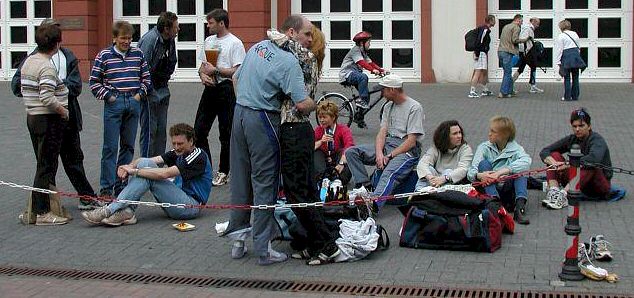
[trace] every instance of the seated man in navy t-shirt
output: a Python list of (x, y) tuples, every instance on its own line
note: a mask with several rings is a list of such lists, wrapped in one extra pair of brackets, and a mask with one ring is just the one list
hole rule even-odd
[[(209, 159), (205, 152), (194, 146), (194, 134), (193, 129), (190, 125), (182, 123), (171, 127), (169, 132), (171, 139), (173, 150), (151, 158), (140, 158), (127, 165), (120, 165), (116, 173), (120, 179), (128, 179), (128, 184), (118, 196), (117, 200), (139, 201), (148, 190), (153, 194), (157, 202), (162, 203), (193, 205), (203, 205), (207, 202), (211, 189), (211, 167)], [(82, 217), (91, 224), (104, 224), (114, 226), (133, 224), (137, 222), (134, 208), (129, 204), (122, 202), (114, 202), (108, 206), (81, 213)], [(186, 208), (168, 207), (163, 209), (170, 218), (182, 220), (198, 217), (201, 208)], [(168, 167), (158, 167), (164, 164)]]

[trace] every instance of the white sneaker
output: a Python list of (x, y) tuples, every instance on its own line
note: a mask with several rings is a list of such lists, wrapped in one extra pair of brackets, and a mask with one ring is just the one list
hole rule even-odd
[(470, 91), (468, 95), (469, 98), (479, 98), (480, 96), (477, 92), (473, 91)]
[(228, 181), (228, 175), (224, 173), (220, 172), (217, 172), (212, 182), (213, 185), (216, 186), (220, 186), (225, 185)]
[(543, 206), (547, 206), (549, 202), (550, 203), (551, 203), (555, 201), (557, 196), (559, 195), (560, 191), (557, 187), (551, 187), (548, 191), (546, 195), (546, 198), (541, 201)]
[(590, 245), (583, 243), (579, 243), (578, 250), (578, 266), (582, 274), (588, 278), (595, 280), (604, 280), (608, 276), (608, 272), (604, 269), (596, 266), (592, 263), (588, 250), (590, 249)]
[(563, 190), (560, 190), (554, 200), (551, 202), (546, 203), (547, 207), (553, 209), (561, 209), (567, 207), (568, 205), (567, 193)]
[(612, 257), (611, 253), (609, 249), (611, 246), (610, 242), (607, 241), (603, 235), (597, 235), (590, 238), (590, 254), (592, 258), (598, 261), (611, 261)]
[(535, 85), (531, 85), (529, 92), (532, 93), (543, 93), (544, 91), (544, 90), (539, 88)]

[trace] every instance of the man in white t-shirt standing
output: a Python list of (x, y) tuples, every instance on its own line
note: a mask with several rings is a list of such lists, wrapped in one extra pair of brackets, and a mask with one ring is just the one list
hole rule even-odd
[[(205, 151), (211, 161), (211, 156), (208, 141), (209, 132), (216, 117), (219, 123), (219, 140), (221, 145), (219, 167), (217, 172), (212, 182), (214, 186), (227, 184), (230, 167), (230, 141), (233, 112), (236, 100), (231, 77), (244, 60), (245, 54), (243, 42), (229, 31), (229, 17), (227, 11), (222, 9), (215, 9), (207, 14), (207, 27), (211, 35), (205, 39), (205, 47), (198, 59), (202, 61), (199, 71), (201, 81), (205, 87), (197, 110), (194, 127), (195, 137), (195, 146)], [(206, 59), (205, 50), (218, 49), (219, 53), (215, 64)]]

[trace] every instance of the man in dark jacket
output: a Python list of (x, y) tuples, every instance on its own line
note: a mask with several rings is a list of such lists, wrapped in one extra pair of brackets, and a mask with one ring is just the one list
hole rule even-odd
[[(490, 43), (491, 41), (490, 36), (491, 28), (495, 27), (496, 19), (494, 15), (488, 15), (485, 19), (484, 24), (478, 27), (478, 44), (477, 48), (474, 52), (474, 69), (471, 80), (471, 87), (468, 96), (470, 98), (478, 98), (481, 96), (491, 96), (492, 92), (488, 88), (488, 52), (490, 48)], [(480, 84), (482, 87), (482, 93), (478, 94), (475, 88)]]
[(142, 106), (140, 117), (140, 148), (142, 157), (153, 157), (164, 153), (166, 148), (166, 138), (167, 120), (170, 95), (170, 91), (168, 87), (168, 82), (175, 69), (177, 59), (176, 55), (175, 40), (179, 30), (178, 17), (172, 12), (167, 11), (160, 14), (156, 26), (143, 35), (138, 43), (138, 47), (142, 52), (150, 70), (153, 88), (147, 95), (147, 101)]
[[(547, 207), (554, 209), (560, 209), (567, 206), (567, 196), (569, 177), (568, 166), (562, 154), (569, 153), (573, 144), (578, 144), (581, 148), (581, 153), (585, 156), (581, 157), (581, 166), (580, 189), (583, 194), (589, 197), (607, 199), (610, 193), (611, 186), (610, 181), (613, 174), (612, 170), (596, 167), (597, 163), (611, 168), (611, 161), (609, 149), (603, 137), (597, 133), (592, 131), (590, 115), (584, 107), (572, 111), (570, 118), (573, 133), (544, 148), (540, 153), (540, 157), (546, 165), (557, 166), (557, 171), (547, 171), (549, 189), (546, 199), (542, 201)], [(566, 186), (560, 189), (560, 185)]]
[[(58, 76), (65, 84), (69, 90), (68, 103), (69, 119), (63, 134), (63, 139), (61, 147), (60, 155), (64, 169), (71, 183), (75, 189), (80, 195), (95, 196), (95, 192), (86, 177), (83, 162), (84, 157), (80, 141), (80, 132), (82, 129), (82, 115), (79, 103), (78, 98), (82, 90), (82, 82), (78, 66), (79, 62), (71, 50), (63, 47), (61, 47), (59, 52), (50, 58), (58, 72)], [(21, 88), (21, 64), (13, 77), (11, 87), (15, 96), (22, 97)], [(102, 205), (99, 201), (81, 200), (78, 207), (81, 210), (89, 210)], [(51, 19), (47, 19), (42, 21), (41, 25), (55, 25), (59, 26), (59, 23)]]

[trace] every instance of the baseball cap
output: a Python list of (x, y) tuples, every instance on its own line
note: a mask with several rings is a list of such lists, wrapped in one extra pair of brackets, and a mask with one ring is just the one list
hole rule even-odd
[(395, 74), (391, 74), (384, 76), (379, 83), (380, 86), (390, 88), (402, 88), (403, 84), (403, 79), (399, 76)]

